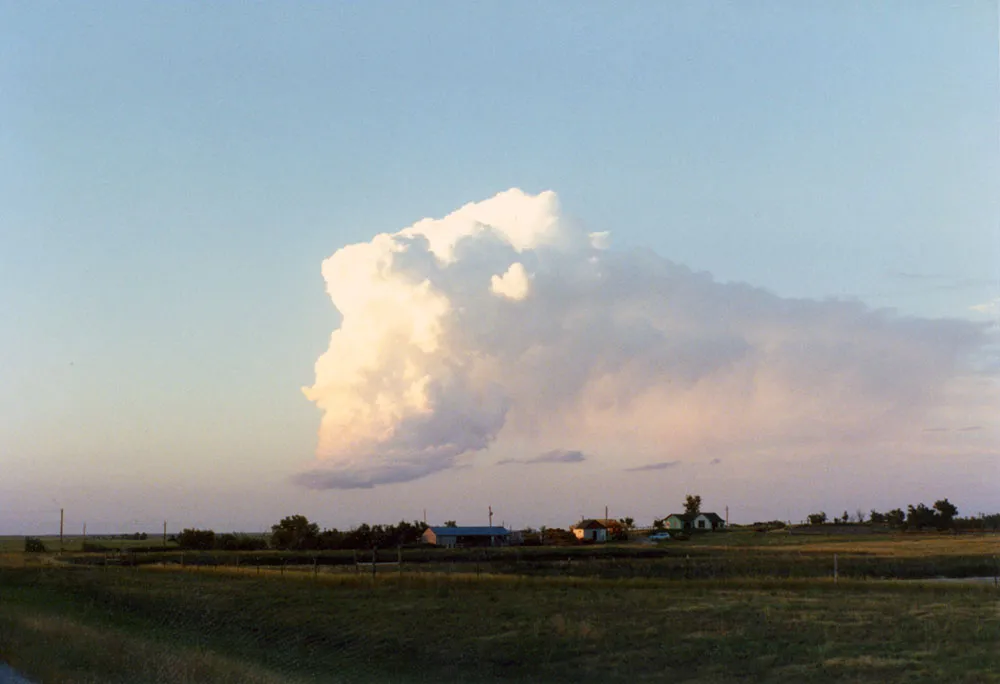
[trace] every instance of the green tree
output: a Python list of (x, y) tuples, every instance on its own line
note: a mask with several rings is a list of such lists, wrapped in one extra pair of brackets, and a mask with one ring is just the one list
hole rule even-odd
[(230, 551), (243, 551), (264, 550), (268, 548), (267, 540), (260, 536), (244, 534), (223, 533), (215, 536), (214, 549)]
[(825, 512), (809, 514), (807, 517), (810, 525), (817, 525), (824, 524), (827, 520), (827, 515)]
[(904, 527), (906, 516), (902, 509), (897, 508), (889, 511), (885, 514), (885, 521), (890, 527), (897, 528)]
[(957, 508), (946, 498), (935, 502), (933, 507), (937, 512), (940, 517), (940, 527), (949, 528), (953, 526), (954, 519), (958, 512)]
[(375, 529), (367, 523), (363, 523), (347, 533), (344, 537), (341, 544), (343, 548), (358, 549), (374, 548), (379, 545), (381, 535), (379, 530)]
[(212, 550), (215, 546), (215, 533), (211, 530), (185, 529), (177, 536), (177, 545), (184, 549), (203, 550)]
[(619, 522), (626, 531), (631, 531), (634, 527), (634, 519), (630, 517), (620, 518)]
[(702, 501), (700, 495), (689, 495), (686, 496), (685, 503), (685, 513), (689, 515), (699, 515)]
[(928, 527), (936, 527), (937, 521), (936, 511), (920, 502), (916, 507), (909, 505), (907, 509), (906, 522), (906, 527), (919, 530)]
[(661, 530), (665, 528), (665, 519), (655, 519), (653, 522), (654, 529)]
[(277, 549), (300, 550), (309, 550), (316, 549), (319, 544), (320, 531), (318, 525), (314, 523), (310, 523), (304, 515), (293, 515), (283, 519), (276, 525), (272, 526), (271, 546)]
[(446, 527), (457, 527), (457, 522), (454, 520), (447, 520), (449, 521), (445, 521), (443, 526)]
[(874, 509), (872, 509), (869, 514), (870, 522), (876, 524), (881, 524), (886, 522), (886, 514), (881, 513)]

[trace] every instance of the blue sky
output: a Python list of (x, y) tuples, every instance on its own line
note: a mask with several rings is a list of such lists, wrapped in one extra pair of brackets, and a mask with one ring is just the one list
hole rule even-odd
[[(988, 319), (970, 308), (999, 296), (998, 9), (993, 2), (661, 3), (480, 3), (209, 6), (198, 3), (36, 3), (0, 7), (0, 427), (0, 532), (36, 528), (59, 505), (110, 528), (181, 517), (182, 523), (245, 528), (267, 524), (298, 506), (328, 525), (416, 516), (430, 498), (458, 519), (472, 507), (450, 476), (418, 482), (404, 492), (301, 493), (286, 480), (313, 456), (319, 413), (301, 394), (339, 319), (324, 291), (319, 263), (336, 250), (512, 188), (558, 191), (564, 212), (593, 231), (611, 230), (613, 250), (647, 249), (724, 281), (748, 282), (785, 297), (853, 298), (915, 316)], [(569, 524), (574, 516), (525, 497), (517, 514), (536, 524)], [(874, 493), (845, 507), (900, 505)], [(988, 504), (988, 493), (972, 491), (969, 506)], [(795, 501), (784, 507), (793, 518), (807, 513)], [(834, 508), (846, 496), (839, 490), (825, 494)], [(771, 514), (762, 500), (746, 514)], [(899, 496), (920, 496), (920, 482)], [(960, 504), (963, 492), (941, 492)]]

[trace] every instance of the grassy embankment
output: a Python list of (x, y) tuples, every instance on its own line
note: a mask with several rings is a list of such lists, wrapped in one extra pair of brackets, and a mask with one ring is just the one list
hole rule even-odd
[[(652, 576), (629, 579), (600, 579), (601, 571), (584, 577), (583, 568), (600, 569), (601, 560), (553, 561), (547, 572), (477, 576), (470, 563), (426, 563), (418, 572), (388, 573), (374, 582), (366, 575), (296, 572), (252, 568), (152, 566), (99, 568), (72, 566), (54, 558), (9, 553), (0, 572), (0, 657), (41, 682), (247, 682), (345, 681), (438, 682), (513, 681), (703, 681), (1000, 682), (1000, 594), (993, 586), (820, 579), (731, 579), (672, 581)], [(828, 547), (881, 558), (990, 556), (997, 538), (913, 537), (872, 541), (824, 539), (790, 543), (800, 550), (825, 554)], [(772, 552), (758, 544), (718, 551), (718, 545), (738, 547), (747, 541), (732, 535), (689, 544), (684, 550), (765, 556)], [(542, 564), (546, 549), (538, 549), (530, 563)], [(453, 573), (432, 572), (436, 565), (447, 566)]]

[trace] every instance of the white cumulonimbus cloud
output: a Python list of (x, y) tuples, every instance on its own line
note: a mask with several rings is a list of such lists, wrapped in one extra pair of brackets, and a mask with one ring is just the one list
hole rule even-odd
[(778, 450), (798, 454), (828, 448), (870, 447), (919, 438), (926, 420), (969, 420), (995, 385), (967, 371), (966, 362), (989, 343), (987, 327), (969, 321), (908, 318), (853, 302), (785, 299), (745, 284), (721, 283), (651, 253), (608, 251), (608, 233), (588, 234), (563, 219), (554, 192), (532, 195), (513, 189), (481, 202), (468, 204), (442, 219), (424, 219), (401, 231), (342, 248), (322, 264), (328, 292), (343, 319), (316, 365), (316, 382), (303, 391), (323, 412), (315, 467), (296, 478), (311, 488), (358, 488), (412, 480), (455, 466), (462, 456), (487, 449), (501, 434), (537, 442), (557, 454), (564, 443), (585, 444), (589, 462), (607, 459), (621, 469), (642, 470), (643, 463), (600, 451), (605, 444), (654, 445), (663, 456), (649, 468)]

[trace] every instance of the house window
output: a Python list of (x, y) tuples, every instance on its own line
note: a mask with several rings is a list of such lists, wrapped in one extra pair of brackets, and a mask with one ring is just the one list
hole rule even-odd
[(699, 520), (698, 523), (698, 527), (703, 529), (705, 526), (705, 521), (703, 520)]

